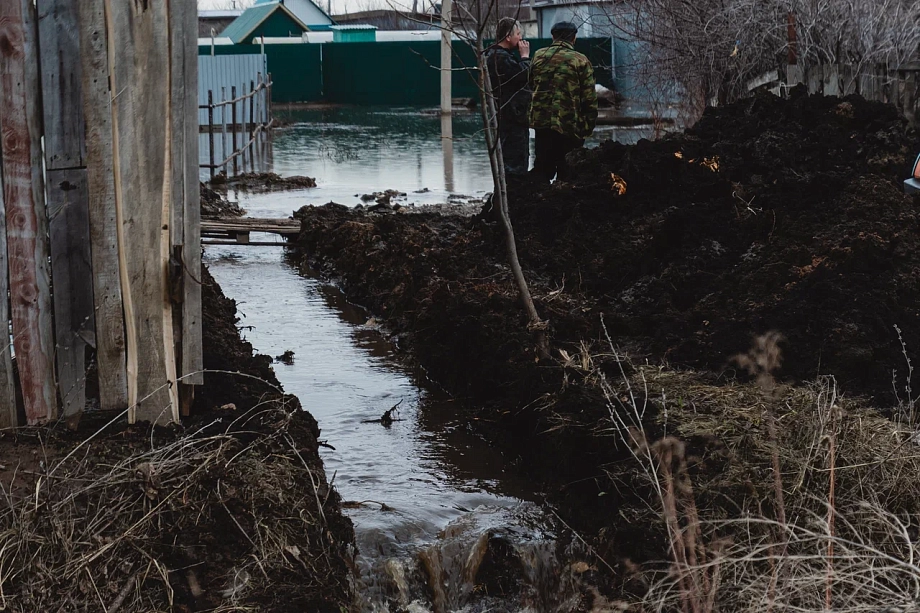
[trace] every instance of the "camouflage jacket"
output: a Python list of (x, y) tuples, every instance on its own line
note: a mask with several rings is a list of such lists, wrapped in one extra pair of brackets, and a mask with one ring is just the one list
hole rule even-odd
[(530, 127), (537, 129), (552, 129), (560, 133), (584, 139), (593, 132), (597, 117), (597, 99), (593, 67), (585, 56), (575, 51), (572, 43), (556, 40), (551, 46), (537, 51), (531, 63), (530, 81), (533, 97), (530, 113)]
[(531, 94), (528, 82), (528, 76), (530, 65), (530, 59), (518, 59), (512, 52), (497, 46), (487, 52), (486, 61), (491, 82), (493, 94), (500, 110), (499, 115), (500, 122), (507, 125), (517, 125), (526, 127), (528, 123), (528, 116), (531, 100)]

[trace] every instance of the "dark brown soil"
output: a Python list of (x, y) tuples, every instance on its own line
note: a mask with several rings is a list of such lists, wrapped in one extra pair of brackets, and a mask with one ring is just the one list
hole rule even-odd
[[(482, 429), (520, 454), (536, 479), (545, 481), (568, 518), (587, 531), (609, 528), (619, 506), (618, 496), (597, 497), (604, 466), (621, 458), (611, 439), (597, 436), (608, 410), (596, 387), (585, 385), (561, 364), (561, 353), (607, 352), (601, 316), (614, 340), (638, 359), (708, 370), (713, 383), (746, 376), (731, 359), (749, 348), (754, 337), (773, 330), (783, 335), (784, 362), (777, 374), (789, 382), (813, 380), (818, 373), (835, 374), (844, 393), (869, 395), (885, 407), (895, 405), (891, 371), (896, 369), (902, 387), (906, 368), (896, 324), (911, 355), (920, 349), (920, 203), (902, 194), (900, 184), (920, 146), (920, 140), (892, 107), (854, 97), (842, 99), (795, 95), (789, 102), (766, 94), (709, 112), (686, 134), (629, 147), (609, 142), (594, 150), (573, 153), (574, 180), (549, 187), (526, 182), (510, 184), (511, 208), (520, 258), (541, 316), (549, 321), (553, 360), (538, 360), (509, 272), (500, 228), (489, 221), (431, 214), (406, 216), (350, 210), (337, 204), (299, 210), (304, 229), (298, 241), (301, 261), (338, 280), (348, 295), (384, 320), (402, 348), (448, 391), (468, 400)], [(602, 545), (640, 556), (649, 545), (645, 534), (620, 525), (606, 534)]]
[(318, 451), (318, 425), (295, 398), (282, 393), (266, 356), (253, 355), (252, 346), (242, 340), (236, 327), (236, 304), (225, 297), (206, 269), (202, 268), (205, 368), (227, 372), (207, 373), (191, 416), (179, 426), (151, 431), (149, 425), (128, 426), (124, 417), (97, 412), (86, 414), (75, 433), (59, 426), (2, 434), (0, 441), (0, 483), (7, 494), (0, 516), (7, 563), (19, 570), (3, 580), (9, 608), (18, 611), (99, 609), (101, 605), (122, 611), (170, 610), (174, 611), (255, 610), (282, 613), (308, 611), (339, 613), (350, 608), (353, 600), (349, 581), (354, 529), (342, 514), (340, 496), (329, 486)]
[(246, 213), (237, 203), (228, 201), (224, 196), (209, 187), (204, 183), (200, 183), (200, 198), (201, 214), (203, 218), (240, 217)]
[[(629, 147), (609, 142), (596, 149), (574, 153), (576, 176), (570, 183), (546, 187), (524, 183), (511, 185), (511, 206), (521, 260), (558, 346), (598, 337), (598, 314), (604, 313), (611, 336), (647, 357), (734, 376), (730, 358), (748, 348), (753, 337), (774, 330), (785, 336), (785, 360), (779, 376), (805, 382), (822, 373), (835, 374), (846, 393), (875, 395), (882, 404), (894, 404), (890, 373), (906, 370), (895, 326), (899, 326), (909, 351), (920, 349), (920, 208), (915, 200), (902, 194), (900, 183), (920, 143), (893, 107), (854, 98), (797, 97), (788, 102), (767, 94), (727, 107), (711, 110), (686, 134)], [(426, 365), (442, 360), (446, 371), (437, 375), (485, 390), (508, 387), (508, 377), (479, 371), (483, 346), (493, 349), (487, 362), (522, 359), (530, 337), (520, 331), (521, 314), (512, 301), (501, 235), (494, 226), (438, 216), (407, 218), (370, 215), (331, 207), (302, 210), (304, 251), (328, 271), (340, 275), (347, 290), (383, 316), (401, 333), (418, 335), (434, 324), (439, 342), (412, 348)], [(612, 173), (626, 181), (625, 195), (612, 190)]]
[(275, 173), (267, 172), (263, 173), (246, 173), (230, 177), (221, 174), (213, 178), (210, 183), (212, 187), (229, 187), (246, 191), (264, 192), (311, 188), (316, 187), (316, 182), (314, 178), (303, 176), (297, 176), (283, 177)]

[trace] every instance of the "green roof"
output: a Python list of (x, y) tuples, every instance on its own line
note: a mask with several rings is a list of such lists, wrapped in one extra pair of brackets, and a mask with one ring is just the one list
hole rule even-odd
[(277, 11), (281, 11), (305, 32), (310, 30), (288, 9), (284, 5), (276, 2), (262, 4), (258, 4), (246, 10), (221, 33), (222, 37), (230, 38), (234, 44), (242, 44), (262, 24)]
[[(332, 24), (335, 24), (335, 22), (326, 10), (325, 10), (314, 0), (310, 0), (311, 4), (323, 14), (327, 17)], [(278, 2), (279, 3), (284, 4), (284, 0), (256, 0), (255, 5), (257, 6), (270, 4)], [(314, 31), (318, 31), (312, 24), (307, 24)]]

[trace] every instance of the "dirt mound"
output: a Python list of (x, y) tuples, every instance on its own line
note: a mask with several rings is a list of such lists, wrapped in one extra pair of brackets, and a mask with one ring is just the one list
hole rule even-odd
[(200, 183), (200, 195), (201, 215), (205, 218), (236, 217), (242, 217), (246, 211), (239, 207), (238, 203), (229, 201), (222, 195), (209, 187), (204, 183)]
[[(786, 337), (784, 376), (806, 381), (821, 373), (835, 374), (847, 391), (880, 394), (891, 404), (891, 370), (906, 370), (895, 326), (899, 326), (909, 350), (920, 351), (920, 204), (901, 193), (900, 180), (919, 149), (917, 136), (892, 107), (854, 97), (844, 99), (798, 96), (788, 102), (767, 94), (726, 107), (709, 110), (695, 127), (681, 135), (628, 147), (611, 142), (574, 155), (575, 178), (569, 183), (542, 190), (525, 184), (512, 193), (512, 213), (524, 265), (550, 283), (586, 293), (605, 311), (612, 335), (644, 349), (657, 359), (720, 370), (729, 366), (729, 357), (746, 349), (752, 337), (774, 329)], [(626, 183), (622, 196), (613, 183)]]
[(312, 188), (317, 186), (314, 178), (303, 176), (295, 176), (283, 177), (273, 172), (253, 173), (245, 173), (230, 177), (222, 172), (211, 179), (211, 186), (224, 186), (245, 191), (263, 192)]

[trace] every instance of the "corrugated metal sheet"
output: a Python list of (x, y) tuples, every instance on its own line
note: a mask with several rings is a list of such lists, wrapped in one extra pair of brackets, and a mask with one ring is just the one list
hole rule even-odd
[[(439, 99), (439, 82), (440, 44), (436, 39), (414, 41), (336, 44), (266, 44), (267, 66), (273, 80), (273, 98), (276, 103), (285, 103), (322, 101), (366, 105), (409, 105), (428, 106), (437, 104)], [(596, 80), (607, 88), (614, 88), (611, 38), (578, 38), (575, 49), (587, 56), (594, 66)], [(452, 77), (454, 98), (478, 98), (478, 90), (474, 71), (454, 70)], [(466, 42), (455, 42), (454, 47), (454, 68), (475, 66), (475, 54)], [(244, 53), (253, 45), (226, 45), (213, 48), (218, 57)], [(532, 52), (551, 43), (549, 39), (530, 40)], [(199, 53), (210, 54), (210, 46), (200, 46)]]
[[(249, 92), (251, 82), (258, 82), (258, 74), (267, 75), (267, 56), (260, 54), (250, 54), (246, 55), (234, 55), (198, 56), (199, 80), (199, 105), (206, 105), (208, 100), (208, 90), (212, 91), (214, 103), (221, 102), (223, 88), (227, 100), (231, 98), (231, 88), (236, 86), (238, 96)], [(199, 109), (199, 124), (206, 125), (208, 121), (208, 113), (206, 109)], [(221, 108), (214, 111), (215, 124), (221, 124)], [(231, 120), (232, 114), (230, 107), (221, 107), (226, 109), (228, 124)], [(238, 106), (238, 113), (242, 114), (242, 108)], [(248, 121), (248, 109), (245, 117)]]

